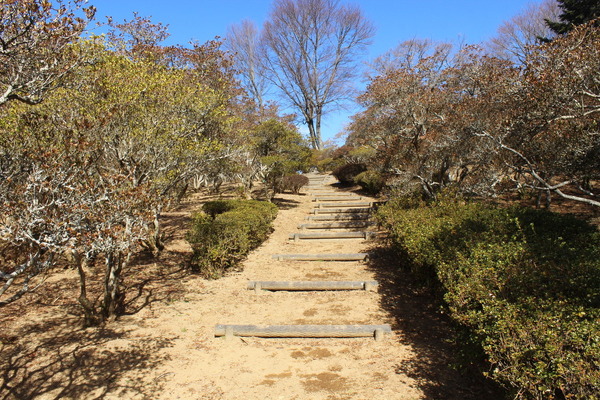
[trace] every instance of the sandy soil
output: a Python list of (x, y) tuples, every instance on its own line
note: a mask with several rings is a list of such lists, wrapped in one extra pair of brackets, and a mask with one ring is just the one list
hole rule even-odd
[[(281, 209), (274, 223), (274, 232), (265, 243), (249, 255), (242, 269), (218, 280), (208, 281), (189, 273), (185, 266), (192, 250), (183, 238), (190, 211), (207, 198), (197, 197), (175, 212), (168, 214), (166, 230), (170, 237), (167, 248), (158, 260), (140, 256), (128, 273), (127, 315), (101, 328), (80, 329), (76, 301), (76, 277), (70, 269), (54, 274), (42, 288), (19, 303), (1, 310), (0, 399), (298, 399), (499, 399), (497, 390), (474, 373), (452, 368), (456, 363), (456, 347), (448, 341), (451, 336), (447, 320), (431, 297), (390, 266), (397, 261), (378, 250), (377, 244), (355, 239), (293, 242), (288, 240), (289, 234), (299, 232), (297, 225), (304, 222), (313, 204), (306, 191), (298, 195), (284, 194), (277, 197)], [(352, 339), (306, 339), (214, 338), (215, 324), (384, 324), (392, 324), (393, 334), (380, 343), (370, 338)], [(378, 292), (265, 292), (258, 294), (245, 288), (248, 280), (379, 280)], [(368, 263), (348, 262), (297, 262), (273, 260), (271, 255), (281, 253), (352, 253), (371, 250), (374, 256)]]

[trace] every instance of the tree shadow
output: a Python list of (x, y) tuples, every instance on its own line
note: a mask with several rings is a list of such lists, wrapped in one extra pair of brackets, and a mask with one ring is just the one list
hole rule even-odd
[[(22, 400), (35, 399), (42, 395), (50, 399), (69, 398), (102, 399), (109, 393), (113, 394), (118, 393), (120, 397), (129, 398), (136, 396), (151, 398), (161, 386), (160, 382), (145, 379), (149, 371), (155, 369), (169, 358), (162, 355), (160, 350), (174, 345), (170, 339), (137, 338), (135, 342), (128, 341), (125, 346), (119, 348), (118, 343), (126, 339), (126, 333), (116, 331), (109, 328), (97, 329), (87, 329), (73, 328), (79, 322), (63, 318), (44, 319), (36, 324), (29, 324), (16, 332), (12, 336), (0, 335), (0, 361), (2, 368), (0, 375), (0, 400), (18, 399)], [(114, 341), (114, 346), (104, 346), (103, 351), (94, 351), (100, 345), (106, 345)], [(120, 379), (126, 374), (131, 378), (124, 382)]]
[[(190, 276), (191, 272), (188, 266), (189, 260), (186, 256), (185, 260), (176, 261), (174, 266), (171, 262), (162, 261), (160, 268), (156, 263), (152, 264), (137, 263), (130, 268), (127, 272), (128, 277), (123, 291), (126, 295), (125, 302), (125, 310), (124, 315), (134, 315), (153, 303), (168, 301), (181, 297), (184, 292), (184, 286), (182, 282), (186, 277)], [(178, 259), (175, 254), (170, 261)], [(166, 258), (163, 254), (160, 258)]]
[(483, 365), (468, 364), (459, 356), (466, 349), (460, 343), (456, 343), (456, 334), (455, 325), (443, 310), (440, 298), (430, 289), (425, 288), (416, 282), (409, 272), (403, 270), (399, 256), (391, 249), (380, 243), (369, 250), (368, 268), (373, 271), (379, 284), (378, 289), (381, 295), (381, 306), (394, 318), (393, 329), (399, 331), (400, 342), (412, 346), (416, 354), (414, 358), (398, 364), (395, 370), (397, 374), (403, 374), (415, 380), (427, 399), (466, 400), (495, 400), (505, 398), (506, 394), (497, 384), (483, 376), (482, 371)]
[(301, 202), (289, 199), (275, 198), (271, 201), (281, 210), (288, 210), (296, 208), (300, 206)]

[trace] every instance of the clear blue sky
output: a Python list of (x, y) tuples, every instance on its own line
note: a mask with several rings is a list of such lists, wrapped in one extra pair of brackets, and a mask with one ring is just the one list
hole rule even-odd
[[(501, 23), (522, 11), (533, 0), (356, 0), (347, 2), (359, 5), (365, 14), (375, 25), (377, 32), (365, 61), (372, 59), (392, 48), (401, 41), (416, 38), (429, 38), (435, 40), (455, 41), (460, 39), (469, 44), (479, 43), (492, 37)], [(260, 26), (269, 15), (272, 0), (89, 0), (97, 9), (97, 18), (102, 21), (106, 16), (111, 16), (118, 22), (132, 17), (134, 11), (145, 17), (151, 16), (153, 21), (168, 25), (171, 36), (166, 44), (178, 44), (185, 45), (193, 39), (202, 43), (217, 36), (224, 36), (228, 26), (238, 23), (244, 19), (250, 19)], [(348, 112), (341, 112), (324, 117), (323, 138), (328, 139), (334, 137), (348, 121)]]

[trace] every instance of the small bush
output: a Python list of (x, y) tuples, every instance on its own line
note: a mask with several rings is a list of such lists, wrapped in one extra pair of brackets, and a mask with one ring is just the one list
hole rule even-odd
[(346, 164), (346, 161), (341, 158), (333, 158), (329, 157), (318, 161), (316, 164), (316, 166), (319, 171), (320, 172), (324, 173), (330, 171), (332, 171)]
[(359, 185), (362, 189), (371, 194), (378, 194), (382, 190), (385, 185), (385, 181), (379, 172), (368, 170), (359, 174), (354, 178), (354, 182)]
[(277, 213), (277, 207), (271, 203), (252, 200), (226, 200), (206, 203), (203, 207), (204, 212), (195, 215), (190, 232), (187, 237), (194, 251), (192, 262), (192, 267), (208, 278), (218, 278), (227, 270), (237, 265), (253, 249), (262, 243), (268, 236), (272, 230), (272, 222)]
[(218, 200), (216, 201), (211, 201), (206, 203), (202, 206), (202, 210), (207, 214), (213, 219), (218, 215), (231, 210), (235, 207), (235, 203), (231, 201), (223, 200)]
[(294, 194), (298, 194), (301, 188), (309, 183), (309, 179), (305, 175), (297, 174), (292, 175), (288, 175), (283, 178), (282, 187), (283, 190), (290, 190)]
[(342, 166), (335, 169), (332, 173), (341, 183), (346, 184), (354, 184), (354, 178), (359, 174), (367, 170), (365, 164), (355, 163), (349, 163), (351, 164), (346, 164)]
[(469, 330), (472, 340), (480, 344), (492, 366), (491, 377), (511, 388), (523, 399), (599, 399), (600, 374), (600, 233), (593, 227), (572, 217), (543, 211), (519, 208), (501, 209), (448, 197), (444, 201), (417, 208), (406, 208), (403, 203), (391, 203), (379, 209), (378, 218), (389, 229), (393, 242), (409, 261), (408, 267), (422, 279), (443, 289), (444, 297), (453, 318)]

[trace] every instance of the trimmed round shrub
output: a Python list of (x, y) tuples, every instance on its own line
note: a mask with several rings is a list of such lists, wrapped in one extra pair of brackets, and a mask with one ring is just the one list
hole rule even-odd
[(193, 249), (192, 269), (197, 271), (207, 278), (214, 279), (220, 277), (229, 269), (238, 265), (250, 251), (260, 245), (272, 231), (272, 221), (276, 217), (278, 209), (273, 203), (251, 200), (225, 200), (206, 203), (202, 209), (209, 210), (211, 214), (205, 212), (196, 214), (187, 238)]
[(349, 163), (351, 164), (346, 164), (342, 166), (335, 169), (332, 173), (341, 183), (346, 184), (354, 184), (354, 178), (361, 173), (367, 170), (366, 165), (361, 163)]
[(282, 186), (283, 190), (290, 190), (294, 194), (298, 194), (301, 188), (309, 183), (309, 179), (305, 175), (297, 174), (288, 175), (283, 178)]
[(211, 201), (206, 203), (202, 206), (202, 210), (207, 214), (213, 219), (218, 215), (231, 210), (235, 207), (235, 203), (231, 201), (223, 200), (217, 200), (215, 201)]
[(359, 185), (362, 189), (371, 194), (377, 194), (383, 189), (385, 185), (385, 181), (381, 174), (376, 171), (368, 170), (359, 174), (354, 178), (354, 182)]

